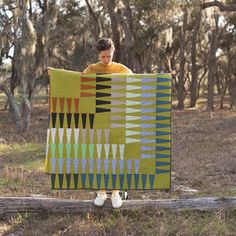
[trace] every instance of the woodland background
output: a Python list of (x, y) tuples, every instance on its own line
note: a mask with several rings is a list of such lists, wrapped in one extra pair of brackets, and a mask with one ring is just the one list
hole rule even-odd
[[(195, 107), (200, 96), (206, 96), (207, 100), (206, 109), (210, 111), (214, 111), (214, 96), (219, 95), (221, 101), (219, 107), (223, 108), (225, 95), (230, 95), (232, 99), (231, 106), (235, 104), (236, 90), (236, 0), (215, 1), (185, 0), (171, 0), (167, 1), (161, 0), (85, 0), (81, 1), (77, 0), (66, 1), (60, 0), (4, 0), (0, 6), (0, 90), (7, 97), (18, 132), (30, 129), (30, 119), (37, 87), (47, 87), (48, 83), (47, 66), (81, 71), (90, 63), (97, 61), (97, 55), (94, 45), (99, 37), (112, 37), (116, 46), (115, 61), (123, 63), (132, 69), (134, 73), (170, 72), (173, 78), (173, 93), (178, 102), (176, 107), (183, 110), (185, 106)], [(190, 100), (185, 104), (186, 99)]]
[[(94, 45), (99, 37), (112, 37), (116, 45), (115, 60), (128, 66), (136, 73), (145, 73), (168, 72), (172, 74), (173, 81), (172, 126), (172, 156), (171, 187), (170, 191), (128, 191), (131, 200), (176, 199), (198, 197), (236, 197), (236, 115), (235, 111), (236, 99), (236, 0), (219, 1), (179, 0), (64, 0), (0, 0), (0, 183), (0, 197), (16, 196), (21, 197), (40, 197), (77, 200), (94, 200), (95, 191), (51, 191), (49, 177), (44, 172), (46, 132), (48, 125), (48, 90), (49, 80), (47, 72), (47, 66), (81, 71), (89, 64), (97, 61), (97, 54)], [(230, 211), (219, 209), (215, 211), (195, 211), (187, 209), (182, 212), (174, 212), (165, 210), (147, 209), (128, 211), (119, 210), (109, 212), (100, 210), (96, 213), (78, 214), (24, 214), (8, 215), (0, 214), (0, 235), (6, 236), (33, 235), (71, 236), (86, 235), (196, 235), (236, 235), (236, 213), (235, 208)]]

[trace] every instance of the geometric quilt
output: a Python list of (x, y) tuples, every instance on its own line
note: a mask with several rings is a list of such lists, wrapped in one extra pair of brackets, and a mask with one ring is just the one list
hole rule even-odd
[(52, 189), (93, 189), (97, 190), (130, 189), (138, 190), (153, 189), (169, 189), (171, 182), (171, 75), (163, 73), (157, 74), (82, 74), (78, 72), (51, 68), (50, 73), (49, 126), (47, 132), (45, 171), (50, 177)]

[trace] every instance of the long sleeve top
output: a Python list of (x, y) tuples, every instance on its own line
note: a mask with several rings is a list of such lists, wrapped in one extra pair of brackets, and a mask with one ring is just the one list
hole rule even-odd
[(112, 62), (107, 65), (100, 62), (95, 63), (88, 66), (83, 72), (83, 73), (87, 73), (91, 74), (96, 73), (118, 73), (131, 74), (132, 72), (129, 68), (124, 65), (120, 63), (117, 63), (112, 61)]

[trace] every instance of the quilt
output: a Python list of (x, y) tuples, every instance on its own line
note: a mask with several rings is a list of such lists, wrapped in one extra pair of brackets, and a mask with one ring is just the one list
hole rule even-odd
[(115, 189), (124, 190), (132, 189), (136, 190), (169, 189), (171, 184), (171, 75), (166, 73), (154, 74), (83, 74), (79, 72), (50, 68), (49, 126), (47, 132), (45, 167), (45, 173), (50, 175), (51, 189), (78, 189), (111, 190)]

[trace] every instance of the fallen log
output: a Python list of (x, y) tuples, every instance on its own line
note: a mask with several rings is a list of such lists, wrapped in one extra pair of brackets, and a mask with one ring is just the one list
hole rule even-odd
[[(29, 212), (32, 213), (80, 213), (95, 212), (113, 210), (111, 203), (109, 199), (106, 202), (103, 207), (100, 208), (95, 206), (94, 205), (92, 200), (72, 200), (37, 197), (0, 197), (0, 215), (5, 215), (7, 214)], [(148, 208), (153, 209), (166, 209), (172, 211), (195, 210), (205, 211), (209, 211), (221, 209), (226, 211), (236, 209), (236, 198), (230, 197), (202, 197), (200, 198), (172, 199), (143, 200), (124, 200), (121, 208), (120, 209), (121, 211), (130, 210), (139, 210)]]

